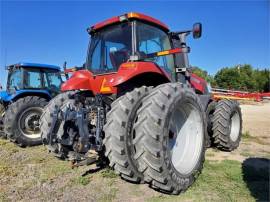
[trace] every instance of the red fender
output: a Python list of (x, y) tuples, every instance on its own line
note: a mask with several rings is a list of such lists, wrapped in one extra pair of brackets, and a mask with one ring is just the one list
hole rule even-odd
[(121, 64), (121, 65), (118, 71), (117, 76), (114, 81), (111, 82), (112, 87), (113, 86), (117, 86), (135, 77), (136, 76), (146, 73), (156, 73), (162, 75), (168, 79), (169, 82), (171, 79), (169, 74), (161, 68), (158, 67), (158, 66), (151, 62), (128, 62)]
[(200, 77), (195, 74), (191, 73), (190, 82), (192, 87), (203, 94), (206, 92), (207, 84), (207, 83), (204, 79)]
[(161, 68), (160, 68), (153, 63), (149, 62), (129, 62), (127, 63), (123, 63), (119, 68), (118, 72), (114, 73), (99, 75), (93, 75), (90, 71), (86, 70), (81, 70), (74, 72), (70, 79), (63, 84), (61, 88), (62, 91), (79, 90), (87, 90), (91, 91), (95, 94), (99, 93), (106, 94), (113, 94), (117, 93), (117, 86), (141, 74), (148, 73), (156, 73), (162, 75), (171, 81), (170, 75)]
[(64, 83), (63, 83), (61, 87), (61, 91), (79, 90), (90, 90), (91, 88), (90, 78), (94, 77), (93, 76), (93, 74), (89, 71), (85, 70), (81, 70), (73, 73), (71, 77)]

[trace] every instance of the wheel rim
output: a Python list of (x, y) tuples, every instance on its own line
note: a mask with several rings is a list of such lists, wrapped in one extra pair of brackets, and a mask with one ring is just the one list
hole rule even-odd
[(240, 117), (238, 112), (235, 112), (231, 118), (230, 131), (230, 136), (231, 140), (235, 142), (238, 138), (240, 133)]
[(31, 139), (39, 138), (41, 136), (41, 132), (39, 127), (39, 123), (40, 117), (42, 113), (42, 108), (38, 107), (30, 107), (23, 111), (24, 112), (20, 115), (18, 123), (20, 132), (25, 136)]
[(192, 172), (200, 159), (201, 154), (203, 147), (204, 132), (203, 127), (203, 121), (199, 110), (195, 107), (190, 104), (184, 104), (179, 107), (173, 112), (170, 124), (169, 144), (171, 159), (171, 161), (175, 169), (180, 173), (186, 175)]

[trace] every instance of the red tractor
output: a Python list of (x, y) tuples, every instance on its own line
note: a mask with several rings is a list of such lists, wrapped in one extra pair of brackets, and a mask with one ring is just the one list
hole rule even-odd
[(226, 100), (217, 103), (213, 101), (206, 82), (199, 77), (191, 73), (189, 69), (188, 56), (190, 49), (186, 43), (186, 36), (192, 33), (194, 38), (199, 38), (201, 34), (201, 23), (196, 23), (191, 31), (170, 32), (167, 26), (158, 20), (143, 14), (135, 13), (128, 13), (107, 20), (93, 26), (87, 30), (91, 37), (85, 65), (74, 72), (70, 79), (62, 85), (62, 93), (50, 101), (43, 114), (41, 120), (42, 139), (50, 151), (60, 158), (69, 159), (78, 164), (88, 160), (90, 151), (95, 151), (99, 156), (99, 162), (109, 161), (109, 165), (124, 179), (134, 182), (148, 182), (152, 188), (169, 193), (176, 194), (187, 189), (194, 181), (203, 166), (207, 142), (211, 139), (216, 146), (229, 151), (234, 149), (239, 145), (241, 130), (241, 112), (237, 103)]

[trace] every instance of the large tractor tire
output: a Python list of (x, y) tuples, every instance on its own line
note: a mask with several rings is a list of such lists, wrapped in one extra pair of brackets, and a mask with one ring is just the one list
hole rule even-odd
[(136, 117), (136, 113), (138, 109), (142, 104), (142, 100), (149, 92), (149, 88), (144, 86), (140, 88), (136, 88), (132, 91), (127, 93), (116, 100), (112, 103), (112, 107), (110, 111), (107, 115), (107, 122), (104, 128), (105, 136), (104, 142), (106, 150), (105, 154), (108, 158), (110, 162), (110, 166), (123, 178), (129, 181), (138, 183), (142, 181), (143, 177), (142, 173), (139, 172), (136, 160), (134, 158), (135, 152), (133, 144), (133, 125), (135, 121)]
[(213, 146), (214, 142), (213, 135), (213, 129), (212, 131), (213, 125), (212, 123), (213, 119), (214, 113), (216, 109), (217, 103), (216, 101), (211, 101), (208, 105), (206, 111), (207, 127), (208, 137), (207, 142), (207, 146), (208, 148), (212, 146)]
[[(68, 151), (62, 150), (64, 149), (58, 145), (60, 144), (54, 143), (50, 143), (51, 139), (50, 141), (49, 132), (50, 132), (53, 119), (53, 114), (55, 109), (59, 109), (64, 105), (70, 102), (71, 100), (69, 97), (75, 93), (73, 91), (70, 91), (59, 94), (51, 100), (50, 101), (44, 110), (44, 111), (41, 117), (40, 122), (41, 137), (43, 144), (47, 145), (48, 150), (53, 153), (57, 157), (64, 159), (68, 158)], [(56, 135), (59, 133), (63, 133), (63, 131), (53, 131), (57, 134)], [(59, 123), (56, 124), (59, 126)]]
[(134, 125), (135, 135), (135, 148), (136, 152), (135, 159), (137, 159), (139, 167), (139, 171), (143, 173), (145, 181), (149, 183), (152, 188), (168, 193), (177, 194), (187, 189), (195, 180), (202, 169), (205, 156), (206, 144), (205, 140), (207, 135), (206, 128), (206, 119), (204, 110), (199, 98), (189, 86), (178, 83), (167, 83), (159, 86), (152, 90), (150, 94), (143, 100), (143, 106), (137, 111), (138, 117)]
[(219, 101), (214, 112), (212, 122), (212, 129), (213, 133), (214, 145), (221, 150), (226, 151), (231, 151), (237, 148), (239, 145), (241, 139), (242, 125), (242, 116), (240, 107), (237, 101), (229, 100), (223, 100)]
[(5, 140), (6, 136), (4, 132), (4, 119), (5, 109), (4, 105), (0, 103), (0, 138), (4, 138)]
[(41, 136), (40, 129), (39, 125), (40, 117), (43, 111), (43, 109), (47, 104), (46, 99), (40, 97), (34, 96), (25, 96), (27, 97), (21, 98), (9, 105), (4, 118), (4, 131), (8, 139), (22, 147), (28, 146), (32, 146), (41, 144)]

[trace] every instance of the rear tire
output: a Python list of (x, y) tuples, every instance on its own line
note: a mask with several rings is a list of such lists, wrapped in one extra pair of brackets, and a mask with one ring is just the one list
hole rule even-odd
[(198, 97), (190, 87), (179, 83), (167, 83), (159, 86), (152, 90), (150, 94), (143, 100), (143, 105), (138, 111), (138, 119), (134, 126), (136, 136), (135, 140), (136, 154), (135, 159), (138, 159), (139, 171), (143, 173), (145, 181), (149, 182), (151, 187), (160, 191), (167, 193), (178, 194), (188, 188), (195, 180), (202, 169), (203, 165), (206, 147), (205, 143), (206, 135), (206, 122), (205, 113)]
[(241, 139), (242, 125), (242, 116), (240, 107), (238, 102), (237, 101), (229, 100), (222, 100), (217, 103), (216, 109), (213, 116), (212, 125), (214, 144), (218, 149), (225, 151), (232, 151), (238, 147)]
[(8, 139), (22, 147), (39, 145), (41, 142), (40, 131), (38, 123), (44, 107), (47, 105), (46, 99), (40, 97), (34, 96), (26, 96), (26, 97), (19, 99), (13, 103), (9, 105), (4, 118), (4, 131)]
[(0, 103), (0, 138), (6, 139), (6, 135), (4, 131), (4, 119), (5, 109), (4, 105)]
[[(68, 155), (68, 151), (64, 151), (62, 146), (61, 148), (58, 143), (49, 144), (50, 141), (49, 132), (51, 128), (53, 118), (53, 114), (55, 109), (59, 109), (64, 105), (70, 101), (70, 96), (74, 94), (74, 92), (73, 91), (70, 91), (59, 94), (50, 101), (44, 110), (44, 111), (41, 117), (40, 123), (41, 137), (43, 144), (47, 145), (47, 147), (49, 151), (54, 153), (55, 156), (59, 158), (64, 159), (68, 158), (67, 153)], [(60, 132), (59, 131), (55, 131), (56, 135)]]
[(149, 92), (149, 88), (144, 86), (140, 88), (136, 88), (132, 91), (127, 93), (119, 98), (113, 102), (111, 110), (107, 115), (107, 122), (104, 127), (105, 135), (104, 143), (106, 150), (105, 154), (109, 159), (110, 165), (120, 176), (126, 180), (138, 183), (142, 181), (143, 177), (142, 173), (138, 172), (137, 163), (134, 158), (135, 153), (133, 143), (133, 125), (136, 118), (136, 113), (139, 107), (141, 106), (142, 100)]
[(207, 145), (208, 148), (212, 146), (213, 146), (214, 142), (213, 135), (213, 129), (212, 131), (213, 125), (212, 123), (213, 119), (214, 113), (216, 109), (217, 102), (216, 101), (212, 101), (208, 104), (206, 112), (207, 124), (207, 130), (208, 134)]

